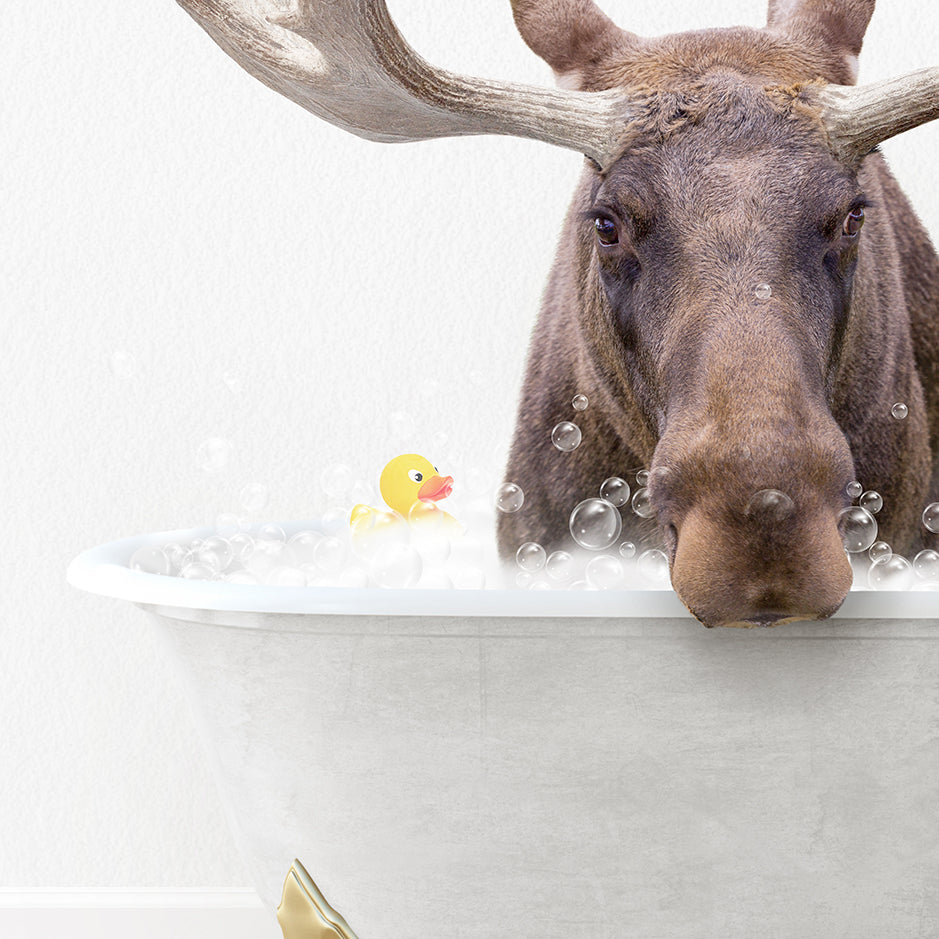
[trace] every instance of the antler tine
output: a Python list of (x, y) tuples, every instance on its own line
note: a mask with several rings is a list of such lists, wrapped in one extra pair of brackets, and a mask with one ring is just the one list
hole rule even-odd
[(383, 0), (301, 0), (287, 11), (274, 0), (177, 0), (221, 47), (253, 76), (323, 119), (370, 140), (391, 142), (476, 134), (501, 134), (533, 138), (584, 153), (605, 170), (619, 153), (621, 136), (629, 117), (629, 101), (619, 92), (588, 93), (539, 88), (461, 76), (432, 67), (410, 48), (394, 25)]
[(891, 137), (939, 117), (939, 67), (931, 67), (912, 72), (900, 77), (859, 86), (825, 86), (816, 92), (815, 99), (822, 107), (822, 117), (836, 155), (848, 163), (856, 163), (879, 143)]

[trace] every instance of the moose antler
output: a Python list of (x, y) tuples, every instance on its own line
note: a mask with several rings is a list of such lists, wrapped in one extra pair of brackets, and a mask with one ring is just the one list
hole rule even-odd
[(588, 93), (546, 89), (461, 76), (432, 67), (411, 49), (392, 22), (384, 0), (300, 0), (288, 10), (276, 0), (179, 0), (179, 2), (225, 51), (256, 78), (323, 119), (370, 140), (392, 142), (475, 134), (502, 134), (532, 138), (582, 152), (605, 170), (619, 153), (621, 136), (629, 120), (629, 99), (620, 91)]
[(826, 127), (834, 153), (846, 163), (856, 163), (877, 144), (893, 136), (939, 117), (939, 67), (920, 69), (905, 75), (860, 86), (827, 85), (816, 92), (813, 99), (821, 106), (822, 119)]
[[(392, 21), (384, 0), (203, 0), (177, 0), (215, 41), (252, 75), (321, 118), (369, 140), (395, 142), (475, 134), (500, 134), (533, 138), (584, 153), (605, 171), (624, 150), (637, 106), (625, 89), (596, 92), (556, 90), (461, 76), (431, 66), (408, 45)], [(812, 90), (836, 156), (848, 163), (856, 163), (879, 142), (939, 116), (939, 67), (863, 86), (826, 85)], [(588, 14), (599, 32), (615, 28), (590, 0), (568, 0), (548, 9), (557, 18)], [(523, 21), (531, 13), (529, 0), (513, 0), (513, 11)], [(563, 51), (555, 67), (563, 68)]]

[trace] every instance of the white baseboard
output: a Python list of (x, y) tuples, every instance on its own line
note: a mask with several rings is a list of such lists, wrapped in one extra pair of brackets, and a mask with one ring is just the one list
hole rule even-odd
[(0, 936), (4, 939), (194, 939), (283, 939), (274, 914), (263, 906), (255, 893), (248, 891), (175, 890), (98, 891), (0, 890)]

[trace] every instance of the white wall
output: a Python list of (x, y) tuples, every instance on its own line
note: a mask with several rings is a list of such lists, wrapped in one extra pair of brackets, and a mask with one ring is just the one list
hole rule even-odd
[[(167, 670), (142, 615), (129, 606), (78, 593), (63, 582), (67, 561), (85, 547), (128, 534), (201, 524), (238, 507), (238, 491), (248, 481), (269, 484), (268, 518), (305, 518), (322, 506), (317, 486), (321, 469), (342, 462), (373, 479), (389, 456), (415, 446), (460, 469), (476, 464), (498, 476), (510, 434), (527, 341), (579, 157), (520, 139), (484, 138), (390, 146), (366, 143), (316, 120), (240, 71), (171, 0), (141, 4), (88, 0), (81, 4), (15, 4), (5, 11), (0, 47), (3, 367), (0, 371), (0, 478), (5, 499), (0, 566), (0, 884), (8, 888), (246, 887), (247, 873), (235, 854), (175, 676)], [(393, 0), (390, 7), (411, 42), (433, 62), (458, 70), (545, 85), (551, 76), (515, 34), (506, 0), (444, 5), (430, 0)], [(862, 56), (862, 82), (935, 63), (939, 28), (914, 0), (881, 2)], [(603, 5), (620, 22), (646, 34), (710, 25), (762, 24), (760, 0), (610, 0)], [(939, 125), (910, 132), (884, 148), (928, 225), (939, 208), (932, 172)], [(228, 470), (208, 476), (197, 465), (198, 446), (213, 435), (232, 441)]]

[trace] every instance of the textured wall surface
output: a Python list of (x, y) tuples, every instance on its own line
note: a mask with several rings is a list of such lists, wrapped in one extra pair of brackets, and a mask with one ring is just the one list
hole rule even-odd
[[(343, 462), (364, 478), (376, 475), (388, 456), (413, 448), (432, 452), (438, 463), (499, 473), (509, 438), (527, 341), (579, 159), (570, 153), (523, 140), (484, 138), (385, 147), (347, 136), (274, 95), (228, 60), (171, 0), (138, 4), (90, 0), (80, 5), (18, 4), (5, 11), (0, 41), (0, 125), (2, 132), (0, 291), (4, 360), (0, 375), (0, 477), (4, 501), (0, 588), (0, 885), (16, 888), (244, 886), (248, 874), (236, 855), (181, 690), (142, 614), (126, 605), (78, 593), (63, 581), (67, 561), (86, 547), (124, 535), (201, 524), (238, 507), (238, 492), (249, 482), (270, 488), (267, 518), (304, 518), (322, 506), (321, 469)], [(544, 85), (551, 75), (514, 32), (507, 1), (443, 4), (426, 0), (394, 0), (389, 5), (412, 44), (430, 60), (453, 69)], [(880, 3), (861, 62), (862, 82), (936, 62), (937, 27), (912, 0)], [(760, 0), (609, 0), (603, 6), (622, 23), (647, 34), (708, 25), (762, 24)], [(932, 171), (939, 124), (912, 131), (883, 148), (928, 225), (939, 207)], [(229, 439), (232, 455), (223, 473), (206, 474), (196, 457), (203, 440)]]

